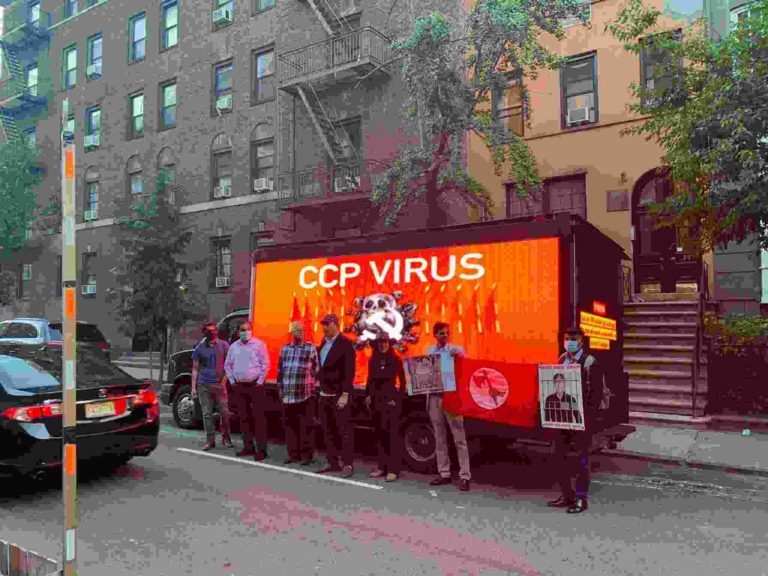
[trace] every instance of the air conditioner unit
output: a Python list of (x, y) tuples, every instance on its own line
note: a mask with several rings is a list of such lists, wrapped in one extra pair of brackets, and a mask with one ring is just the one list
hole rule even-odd
[(336, 193), (359, 189), (360, 185), (360, 177), (343, 177), (341, 178), (334, 178), (334, 190)]
[(84, 220), (87, 221), (93, 221), (97, 220), (98, 216), (97, 215), (97, 210), (86, 210), (84, 213)]
[(589, 121), (589, 107), (570, 109), (567, 112), (567, 125), (577, 124), (582, 122)]
[(89, 284), (85, 285), (81, 285), (81, 293), (84, 295), (92, 295), (96, 294), (96, 284)]
[(215, 283), (216, 281), (216, 288), (222, 288), (229, 287), (230, 285), (230, 277), (226, 276), (221, 276), (223, 277), (217, 277)]
[(256, 192), (264, 192), (273, 190), (273, 180), (266, 178), (258, 178), (253, 180), (253, 190)]
[(221, 24), (228, 23), (232, 21), (232, 17), (231, 13), (228, 9), (224, 8), (220, 8), (213, 11), (213, 22), (216, 24)]
[(227, 198), (231, 197), (231, 188), (227, 186), (218, 186), (214, 188), (214, 198)]
[(216, 101), (216, 109), (220, 111), (231, 111), (233, 106), (233, 96), (231, 94), (218, 97)]
[(89, 64), (86, 69), (86, 74), (88, 78), (101, 77), (102, 73), (102, 68), (100, 64)]
[(100, 134), (94, 134), (90, 135), (85, 135), (85, 147), (87, 148), (94, 147), (98, 147), (100, 144)]

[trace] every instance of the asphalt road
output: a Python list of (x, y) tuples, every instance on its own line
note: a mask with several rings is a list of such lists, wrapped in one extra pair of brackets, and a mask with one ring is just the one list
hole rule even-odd
[[(162, 445), (148, 458), (139, 458), (113, 472), (82, 469), (79, 490), (80, 521), (78, 554), (81, 576), (272, 575), (326, 574), (336, 576), (387, 575), (595, 575), (652, 574), (702, 576), (711, 574), (760, 575), (768, 573), (768, 552), (764, 546), (768, 512), (768, 480), (709, 471), (690, 470), (601, 456), (597, 458), (589, 511), (576, 517), (548, 509), (543, 502), (556, 494), (544, 458), (536, 454), (488, 464), (489, 454), (475, 457), (473, 491), (461, 494), (454, 485), (433, 490), (425, 483), (430, 478), (406, 472), (398, 483), (388, 484), (366, 478), (372, 462), (362, 462), (351, 483), (316, 476), (301, 467), (283, 467), (284, 446), (274, 446), (265, 465), (235, 459), (232, 450), (219, 448), (209, 455), (198, 451), (203, 435), (174, 428), (167, 410), (163, 412)], [(0, 483), (0, 537), (53, 557), (59, 557), (63, 510), (57, 477), (42, 485)]]

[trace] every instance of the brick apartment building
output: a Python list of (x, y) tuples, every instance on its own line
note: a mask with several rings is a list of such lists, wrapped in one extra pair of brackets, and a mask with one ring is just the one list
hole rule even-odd
[[(210, 258), (207, 270), (186, 279), (192, 289), (204, 292), (211, 317), (221, 317), (232, 309), (249, 305), (249, 253), (260, 244), (356, 235), (383, 227), (381, 219), (367, 200), (367, 192), (404, 136), (401, 125), (402, 87), (395, 69), (387, 64), (391, 34), (400, 35), (413, 15), (431, 7), (417, 1), (389, 16), (390, 3), (351, 0), (76, 0), (20, 0), (5, 10), (21, 5), (22, 16), (37, 20), (36, 51), (18, 56), (28, 67), (45, 54), (49, 64), (37, 72), (38, 81), (51, 83), (46, 96), (47, 112), (24, 128), (42, 152), (44, 181), (37, 193), (40, 205), (59, 198), (59, 145), (62, 102), (67, 97), (73, 112), (69, 128), (75, 132), (76, 154), (78, 273), (82, 289), (78, 305), (79, 319), (98, 322), (114, 347), (126, 349), (135, 344), (117, 332), (117, 321), (103, 293), (112, 285), (117, 247), (115, 218), (120, 200), (148, 195), (160, 168), (172, 174), (174, 201), (194, 234), (190, 254)], [(60, 236), (35, 235), (18, 262), (20, 298), (11, 313), (56, 318), (60, 317)], [(404, 228), (424, 224), (418, 208), (399, 224)]]

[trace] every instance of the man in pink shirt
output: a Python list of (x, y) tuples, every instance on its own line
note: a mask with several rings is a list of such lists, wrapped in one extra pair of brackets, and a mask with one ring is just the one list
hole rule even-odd
[[(224, 366), (225, 372), (237, 401), (238, 411), (244, 443), (244, 449), (236, 454), (240, 457), (253, 456), (256, 461), (264, 460), (267, 456), (267, 424), (265, 412), (267, 399), (264, 385), (270, 366), (269, 354), (264, 342), (252, 336), (252, 324), (248, 321), (242, 321), (239, 328), (239, 338), (230, 346)], [(254, 439), (258, 449), (254, 451)]]

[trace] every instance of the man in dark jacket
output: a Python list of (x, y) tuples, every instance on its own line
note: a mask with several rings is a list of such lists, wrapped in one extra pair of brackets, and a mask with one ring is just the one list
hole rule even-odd
[(583, 345), (583, 331), (577, 327), (572, 327), (565, 332), (564, 345), (566, 352), (560, 358), (560, 363), (566, 365), (577, 364), (581, 365), (582, 392), (584, 409), (585, 431), (560, 430), (555, 441), (555, 456), (562, 496), (548, 503), (548, 507), (567, 508), (568, 514), (578, 514), (588, 509), (588, 491), (591, 477), (590, 460), (590, 452), (592, 441), (590, 427), (600, 404), (603, 381), (603, 370), (594, 357), (585, 351)]
[(350, 477), (353, 473), (353, 439), (350, 419), (351, 411), (350, 398), (353, 392), (356, 355), (353, 343), (347, 338), (340, 334), (340, 323), (337, 315), (329, 314), (321, 321), (325, 338), (318, 348), (318, 356), (320, 360), (318, 379), (320, 385), (318, 406), (322, 425), (324, 430), (328, 462), (327, 466), (320, 469), (318, 473), (341, 471), (343, 477)]

